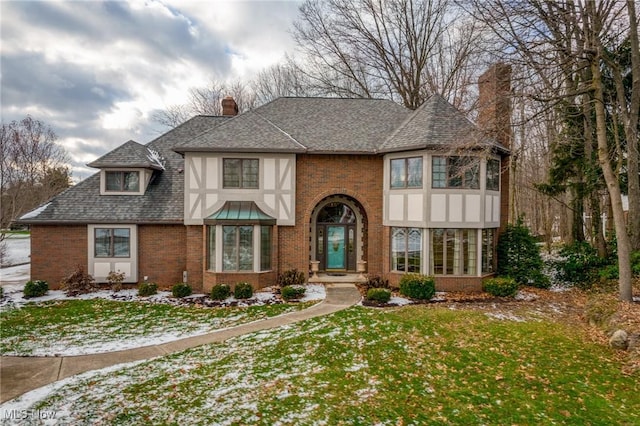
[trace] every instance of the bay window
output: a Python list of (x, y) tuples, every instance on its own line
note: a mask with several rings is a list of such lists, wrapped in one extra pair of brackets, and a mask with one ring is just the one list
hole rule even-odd
[(500, 160), (492, 159), (487, 160), (486, 181), (486, 189), (489, 190), (498, 191), (500, 184)]
[(480, 167), (479, 158), (469, 157), (460, 157), (454, 156), (450, 157), (434, 156), (432, 159), (432, 188), (450, 188), (479, 189), (479, 175)]
[(393, 227), (391, 230), (391, 270), (399, 272), (413, 272), (417, 273), (421, 272), (422, 246), (422, 233), (420, 229), (416, 228), (411, 228)]
[(497, 229), (482, 229), (482, 273), (490, 273), (494, 271), (494, 265), (495, 240)]
[(475, 276), (477, 272), (477, 230), (473, 229), (431, 229), (431, 247), (430, 254), (431, 264), (430, 273), (436, 275), (471, 275)]
[(422, 174), (423, 166), (422, 157), (411, 157), (409, 158), (392, 159), (390, 163), (391, 188), (422, 188)]

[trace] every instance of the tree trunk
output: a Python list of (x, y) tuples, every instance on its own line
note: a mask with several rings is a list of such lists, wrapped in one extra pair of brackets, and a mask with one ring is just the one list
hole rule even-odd
[(603, 89), (600, 67), (600, 55), (595, 55), (591, 62), (593, 77), (592, 83), (594, 95), (596, 118), (596, 133), (598, 145), (598, 158), (610, 196), (617, 242), (617, 248), (619, 272), (619, 299), (626, 301), (632, 301), (630, 253), (630, 240), (627, 231), (618, 179), (613, 170), (609, 156)]

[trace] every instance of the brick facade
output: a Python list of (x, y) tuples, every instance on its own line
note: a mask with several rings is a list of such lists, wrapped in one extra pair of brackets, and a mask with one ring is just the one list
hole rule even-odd
[(364, 238), (364, 259), (367, 263), (368, 274), (382, 275), (383, 237), (382, 215), (383, 201), (382, 189), (383, 181), (383, 157), (372, 155), (356, 155), (352, 156), (336, 155), (298, 155), (296, 166), (296, 225), (292, 227), (287, 226), (279, 227), (279, 252), (277, 270), (282, 271), (295, 268), (308, 274), (310, 260), (309, 256), (311, 245), (310, 236), (312, 211), (325, 198), (335, 195), (345, 195), (359, 203), (366, 218), (367, 228)]
[(47, 281), (51, 289), (60, 289), (60, 280), (71, 274), (79, 264), (87, 271), (88, 259), (88, 238), (86, 225), (73, 226), (41, 225), (32, 225), (31, 230), (31, 279), (36, 280), (43, 280)]
[(187, 233), (185, 225), (139, 225), (138, 230), (138, 276), (141, 283), (146, 275), (149, 282), (156, 282), (160, 288), (167, 289), (174, 284), (182, 281), (182, 272), (185, 268), (186, 262)]

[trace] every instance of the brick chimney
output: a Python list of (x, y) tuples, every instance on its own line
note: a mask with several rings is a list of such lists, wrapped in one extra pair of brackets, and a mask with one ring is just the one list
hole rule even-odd
[(507, 148), (511, 148), (511, 66), (503, 63), (496, 63), (481, 75), (478, 80), (479, 92), (479, 109), (478, 124), (480, 128), (490, 135)]
[[(478, 78), (479, 94), (479, 105), (478, 126), (490, 136), (494, 138), (507, 149), (511, 149), (512, 141), (511, 116), (511, 66), (503, 63), (496, 63)], [(500, 218), (500, 232), (504, 231), (509, 222), (511, 197), (510, 192), (510, 169), (511, 163), (509, 155), (503, 155), (501, 161), (501, 168), (500, 189), (501, 195)]]
[(233, 98), (234, 97), (228, 96), (221, 101), (222, 107), (222, 115), (225, 116), (236, 116), (238, 113), (238, 108), (237, 104)]

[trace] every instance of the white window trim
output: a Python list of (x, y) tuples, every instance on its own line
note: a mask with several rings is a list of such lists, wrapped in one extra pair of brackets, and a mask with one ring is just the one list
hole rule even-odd
[[(100, 173), (100, 195), (144, 195), (146, 188), (151, 177), (152, 172), (143, 168), (115, 168), (113, 169), (102, 169)], [(106, 172), (139, 172), (139, 191), (106, 191)]]

